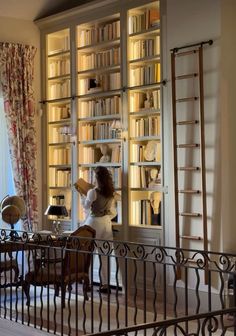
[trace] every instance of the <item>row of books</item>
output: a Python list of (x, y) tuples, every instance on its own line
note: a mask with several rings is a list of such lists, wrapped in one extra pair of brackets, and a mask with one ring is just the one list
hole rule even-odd
[(159, 10), (158, 8), (149, 8), (139, 12), (137, 11), (134, 15), (130, 15), (129, 18), (128, 22), (129, 28), (129, 34), (137, 33), (138, 32), (149, 28), (155, 26), (159, 26), (160, 17)]
[(62, 126), (60, 127), (50, 127), (49, 132), (49, 142), (52, 143), (70, 142), (70, 126)]
[(97, 68), (119, 65), (120, 63), (120, 47), (115, 47), (108, 50), (101, 51), (94, 53), (96, 52), (89, 54), (81, 54), (79, 58), (79, 70), (87, 70)]
[[(122, 183), (121, 181), (122, 177), (121, 168), (118, 168), (108, 167), (108, 169), (110, 172), (112, 176), (113, 183), (115, 188), (121, 188)], [(94, 168), (87, 168), (80, 171), (80, 177), (81, 177), (86, 181), (91, 184), (95, 185), (95, 179)]]
[(67, 79), (62, 81), (50, 83), (49, 88), (49, 99), (56, 99), (64, 97), (66, 97), (70, 96), (70, 79)]
[(51, 195), (50, 197), (49, 204), (52, 205), (65, 205), (65, 195), (59, 194), (55, 195)]
[(122, 206), (121, 201), (116, 201), (116, 210), (117, 214), (115, 218), (112, 218), (112, 222), (118, 223), (121, 224), (122, 222)]
[(49, 122), (60, 121), (63, 119), (67, 119), (70, 118), (71, 114), (70, 109), (70, 105), (51, 105), (50, 107), (49, 118)]
[(112, 96), (114, 97), (110, 97), (85, 101), (80, 102), (80, 109), (79, 114), (81, 118), (92, 117), (109, 115), (114, 114), (119, 114), (120, 112), (121, 104), (121, 100), (120, 96)]
[(160, 82), (160, 76), (161, 78), (160, 69), (160, 63), (154, 63), (156, 64), (152, 64), (135, 68), (130, 69), (130, 84), (131, 86), (135, 86), (153, 84), (159, 82)]
[[(121, 84), (120, 77), (120, 72), (116, 72), (112, 73), (100, 75), (99, 75), (97, 79), (91, 78), (80, 78), (79, 81), (79, 94), (81, 95), (90, 93), (94, 93), (103, 91), (116, 90), (120, 89)], [(98, 83), (97, 86), (91, 85), (95, 80)]]
[[(134, 162), (145, 162), (145, 153), (147, 146), (147, 145), (136, 144), (132, 144), (131, 151), (131, 161)], [(161, 161), (161, 146), (159, 142), (156, 142), (156, 149), (154, 155), (154, 161), (159, 162)]]
[(150, 116), (145, 118), (131, 119), (131, 133), (133, 137), (152, 136), (156, 136), (160, 134), (160, 120), (159, 116)]
[(121, 146), (120, 145), (116, 145), (112, 147), (111, 158), (111, 162), (113, 163), (117, 163), (121, 162), (122, 158)]
[(118, 19), (117, 21), (105, 23), (99, 25), (95, 25), (87, 29), (81, 29), (79, 32), (79, 47), (83, 47), (84, 46), (93, 44), (106, 41), (110, 41), (114, 39), (116, 39), (120, 37), (120, 22)]
[(61, 59), (53, 60), (49, 62), (48, 71), (48, 76), (50, 77), (54, 77), (59, 76), (66, 75), (70, 73), (70, 61), (71, 60), (65, 58)]
[(68, 168), (60, 169), (54, 168), (50, 168), (49, 174), (49, 178), (50, 186), (61, 187), (70, 187), (71, 185), (71, 170)]
[(49, 156), (49, 164), (52, 165), (67, 165), (71, 164), (71, 152), (70, 148), (52, 148), (52, 155)]
[(132, 217), (132, 224), (139, 225), (152, 225), (152, 213), (153, 213), (151, 205), (149, 199), (144, 199), (142, 200), (133, 201), (132, 204), (132, 211), (131, 209)]
[(48, 54), (51, 55), (56, 54), (61, 52), (66, 51), (70, 49), (70, 39), (69, 34), (64, 35), (60, 37), (57, 35), (55, 38), (54, 34), (50, 34), (52, 35), (49, 35), (48, 44)]
[(131, 182), (131, 188), (153, 188), (160, 184), (160, 180), (157, 175), (154, 181), (151, 176), (151, 171), (153, 170), (157, 170), (157, 168), (140, 166), (131, 166), (131, 179), (130, 184)]
[(139, 92), (134, 92), (130, 94), (130, 112), (138, 112), (142, 110), (143, 109), (160, 109), (160, 90), (153, 90), (155, 91)]
[[(102, 155), (101, 151), (99, 147), (95, 147), (86, 146), (82, 147), (82, 153), (80, 148), (79, 152), (80, 162), (84, 164), (91, 164), (99, 162), (102, 156)], [(108, 151), (107, 155), (111, 156), (110, 157), (110, 161), (113, 163), (119, 163), (121, 160), (121, 146), (119, 145), (110, 145), (108, 149)]]
[(80, 130), (79, 137), (80, 135), (80, 139), (85, 141), (92, 140), (112, 139), (112, 131), (111, 127), (112, 121), (108, 122), (96, 122), (96, 124), (83, 124)]
[(156, 36), (155, 38), (149, 39), (143, 39), (131, 41), (130, 46), (130, 59), (133, 60), (150, 56), (160, 55), (160, 36)]
[(87, 146), (82, 148), (82, 154), (80, 149), (79, 153), (80, 157), (80, 162), (84, 164), (86, 164), (98, 162), (101, 156), (101, 152), (98, 148), (92, 147), (87, 147)]

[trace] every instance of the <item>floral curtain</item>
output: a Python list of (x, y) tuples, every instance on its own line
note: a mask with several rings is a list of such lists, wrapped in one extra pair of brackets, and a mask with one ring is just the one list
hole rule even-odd
[(33, 79), (33, 62), (36, 51), (36, 48), (32, 46), (2, 42), (0, 45), (0, 81), (4, 102), (4, 107), (7, 124), (7, 128), (9, 139), (10, 155), (12, 164), (16, 194), (24, 198), (26, 205), (26, 217), (23, 225), (23, 229), (28, 231), (37, 230), (38, 219), (37, 198), (36, 175), (36, 160), (35, 117), (35, 108), (32, 85)]

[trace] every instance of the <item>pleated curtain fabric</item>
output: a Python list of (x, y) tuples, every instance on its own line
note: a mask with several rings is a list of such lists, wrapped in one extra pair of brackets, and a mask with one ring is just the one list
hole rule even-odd
[(34, 64), (33, 62), (36, 52), (36, 48), (32, 46), (13, 43), (2, 42), (0, 45), (0, 82), (1, 90), (4, 102), (4, 108), (7, 126), (7, 131), (9, 139), (10, 156), (11, 160), (16, 194), (24, 199), (26, 206), (26, 216), (23, 222), (23, 229), (29, 231), (37, 231), (38, 225), (37, 183), (36, 180), (36, 141), (35, 118), (35, 105), (33, 87)]

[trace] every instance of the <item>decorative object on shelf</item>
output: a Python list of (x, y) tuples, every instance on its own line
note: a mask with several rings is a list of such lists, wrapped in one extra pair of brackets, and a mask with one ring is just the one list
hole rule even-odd
[(150, 181), (148, 184), (148, 188), (154, 188), (158, 186), (159, 184), (159, 172), (157, 168), (153, 168), (149, 171), (149, 175)]
[(151, 225), (160, 225), (161, 223), (160, 213), (161, 205), (161, 197), (160, 193), (156, 192), (152, 192), (150, 196), (150, 202), (152, 209), (153, 213), (151, 215)]
[(12, 230), (13, 228), (14, 230), (14, 224), (16, 224), (20, 219), (24, 219), (26, 212), (26, 208), (24, 200), (21, 197), (17, 196), (6, 196), (1, 202), (1, 212), (3, 221), (10, 225)]
[(58, 218), (55, 220), (53, 220), (53, 225), (55, 234), (59, 234), (60, 232), (61, 223), (59, 219), (59, 218), (63, 217), (67, 217), (68, 215), (68, 213), (66, 207), (63, 205), (49, 205), (46, 210), (44, 214), (48, 216), (54, 216)]
[(149, 141), (146, 146), (144, 152), (144, 156), (145, 160), (150, 161), (155, 161), (157, 156), (158, 144), (156, 141)]
[(89, 92), (93, 92), (100, 91), (102, 89), (101, 80), (99, 76), (94, 77), (96, 78), (89, 78), (88, 83), (88, 90)]
[(153, 108), (153, 96), (151, 91), (147, 91), (146, 96), (146, 98), (144, 102), (144, 109), (148, 109)]
[(111, 138), (116, 139), (121, 139), (121, 137), (122, 129), (120, 120), (113, 120), (113, 122), (112, 122), (110, 127), (111, 129)]
[(100, 158), (99, 162), (104, 163), (110, 162), (111, 160), (111, 158), (109, 154), (108, 155), (109, 151), (109, 146), (106, 144), (101, 144), (99, 147), (102, 154), (101, 158)]

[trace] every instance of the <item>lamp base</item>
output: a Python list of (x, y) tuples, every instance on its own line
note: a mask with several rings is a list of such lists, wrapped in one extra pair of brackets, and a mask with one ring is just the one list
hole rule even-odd
[(61, 222), (57, 220), (54, 220), (53, 222), (54, 232), (56, 235), (60, 235), (59, 234), (61, 230)]

